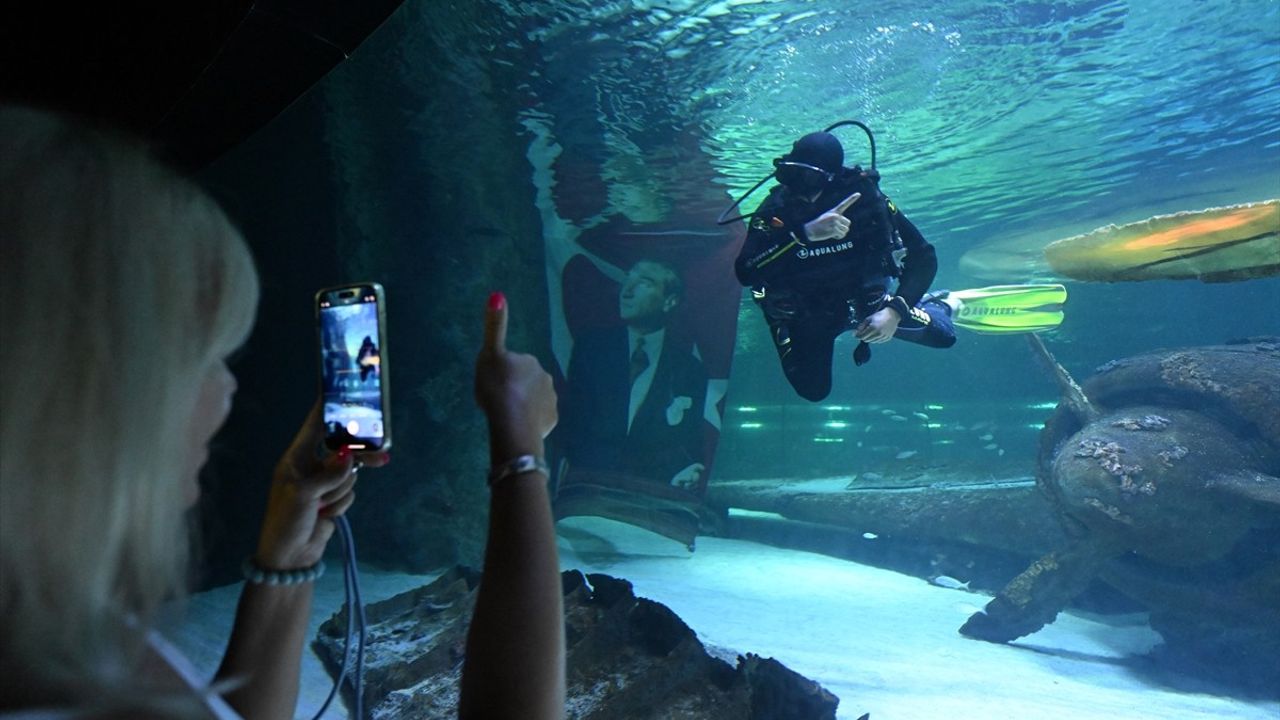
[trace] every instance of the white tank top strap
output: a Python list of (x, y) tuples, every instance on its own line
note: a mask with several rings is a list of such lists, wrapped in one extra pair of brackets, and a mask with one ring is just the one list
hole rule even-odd
[(183, 654), (155, 630), (148, 632), (147, 641), (150, 648), (167, 663), (171, 666), (177, 674), (197, 695), (201, 697), (216, 720), (243, 720), (243, 718), (230, 707), (220, 695), (211, 689), (209, 684)]
[[(147, 634), (147, 644), (163, 661), (167, 663), (188, 687), (203, 700), (212, 717), (216, 720), (243, 720), (209, 685), (185, 656), (157, 632), (152, 631)], [(0, 712), (0, 720), (89, 720), (95, 716), (94, 712), (78, 709), (56, 708), (39, 708), (12, 712)]]

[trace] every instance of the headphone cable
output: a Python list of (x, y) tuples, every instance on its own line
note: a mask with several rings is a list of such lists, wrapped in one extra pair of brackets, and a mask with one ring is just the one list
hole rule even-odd
[(355, 648), (355, 666), (350, 679), (353, 698), (353, 718), (363, 719), (363, 667), (367, 634), (366, 615), (360, 594), (358, 568), (352, 532), (346, 516), (338, 516), (334, 521), (341, 543), (342, 551), (346, 613), (345, 632), (341, 669), (327, 698), (312, 720), (319, 720), (327, 711), (349, 673), (353, 644)]

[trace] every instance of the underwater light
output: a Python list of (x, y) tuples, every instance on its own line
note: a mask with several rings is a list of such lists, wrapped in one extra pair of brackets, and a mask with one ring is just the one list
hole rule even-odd
[(745, 422), (740, 424), (740, 427), (744, 429), (752, 429), (761, 428), (764, 424), (757, 422)]
[(1029, 409), (1052, 409), (1058, 406), (1058, 401), (1047, 401), (1045, 402), (1034, 403), (1026, 406)]
[(1028, 423), (1025, 427), (1036, 430), (1043, 430), (1045, 426), (1044, 423)]
[(835, 429), (842, 429), (848, 427), (848, 423), (843, 421), (830, 421), (825, 423), (825, 427)]
[(824, 409), (830, 411), (848, 411), (852, 408), (848, 406), (837, 405), (829, 405), (824, 407)]
[(751, 406), (740, 406), (736, 409), (740, 412), (746, 413), (750, 413), (757, 412), (758, 408)]
[(844, 442), (844, 438), (837, 437), (816, 436), (812, 439), (816, 443), (840, 443)]
[(928, 404), (924, 407), (929, 410), (940, 410), (945, 409), (943, 405), (937, 404)]
[(925, 424), (925, 428), (936, 429), (944, 427), (941, 423), (932, 422)]
[(786, 517), (778, 513), (763, 511), (751, 510), (743, 508), (729, 507), (727, 513), (729, 517), (745, 517), (754, 518), (783, 520)]

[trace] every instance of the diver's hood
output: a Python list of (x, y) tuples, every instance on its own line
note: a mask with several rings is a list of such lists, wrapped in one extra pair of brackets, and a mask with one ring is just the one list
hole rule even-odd
[(791, 151), (781, 159), (787, 162), (800, 163), (816, 167), (829, 173), (837, 173), (843, 168), (844, 154), (842, 145), (834, 135), (828, 132), (813, 132), (802, 137), (794, 143)]

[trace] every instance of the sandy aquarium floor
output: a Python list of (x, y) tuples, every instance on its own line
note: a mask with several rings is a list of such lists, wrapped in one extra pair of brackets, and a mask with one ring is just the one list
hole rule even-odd
[[(608, 574), (632, 581), (637, 594), (666, 604), (697, 632), (704, 643), (722, 651), (772, 656), (840, 697), (839, 720), (852, 720), (869, 711), (873, 720), (934, 720), (945, 718), (1088, 720), (1228, 718), (1270, 720), (1280, 717), (1280, 703), (1250, 701), (1177, 689), (1146, 677), (1126, 658), (1144, 653), (1160, 640), (1140, 616), (1096, 618), (1064, 613), (1054, 624), (1010, 647), (968, 640), (956, 632), (965, 619), (989, 599), (986, 595), (936, 587), (920, 579), (820, 555), (719, 538), (699, 537), (696, 552), (629, 526), (593, 518), (573, 518), (560, 523), (561, 567)], [(185, 619), (166, 632), (202, 669), (216, 669), (240, 587), (227, 586), (192, 597)], [(426, 583), (432, 577), (372, 572), (361, 573), (364, 599), (371, 602)], [(304, 659), (303, 691), (297, 718), (311, 718), (332, 682), (309, 650)], [(341, 573), (330, 572), (318, 587), (312, 631), (341, 605)], [(328, 717), (343, 717), (342, 710), (330, 710)]]

